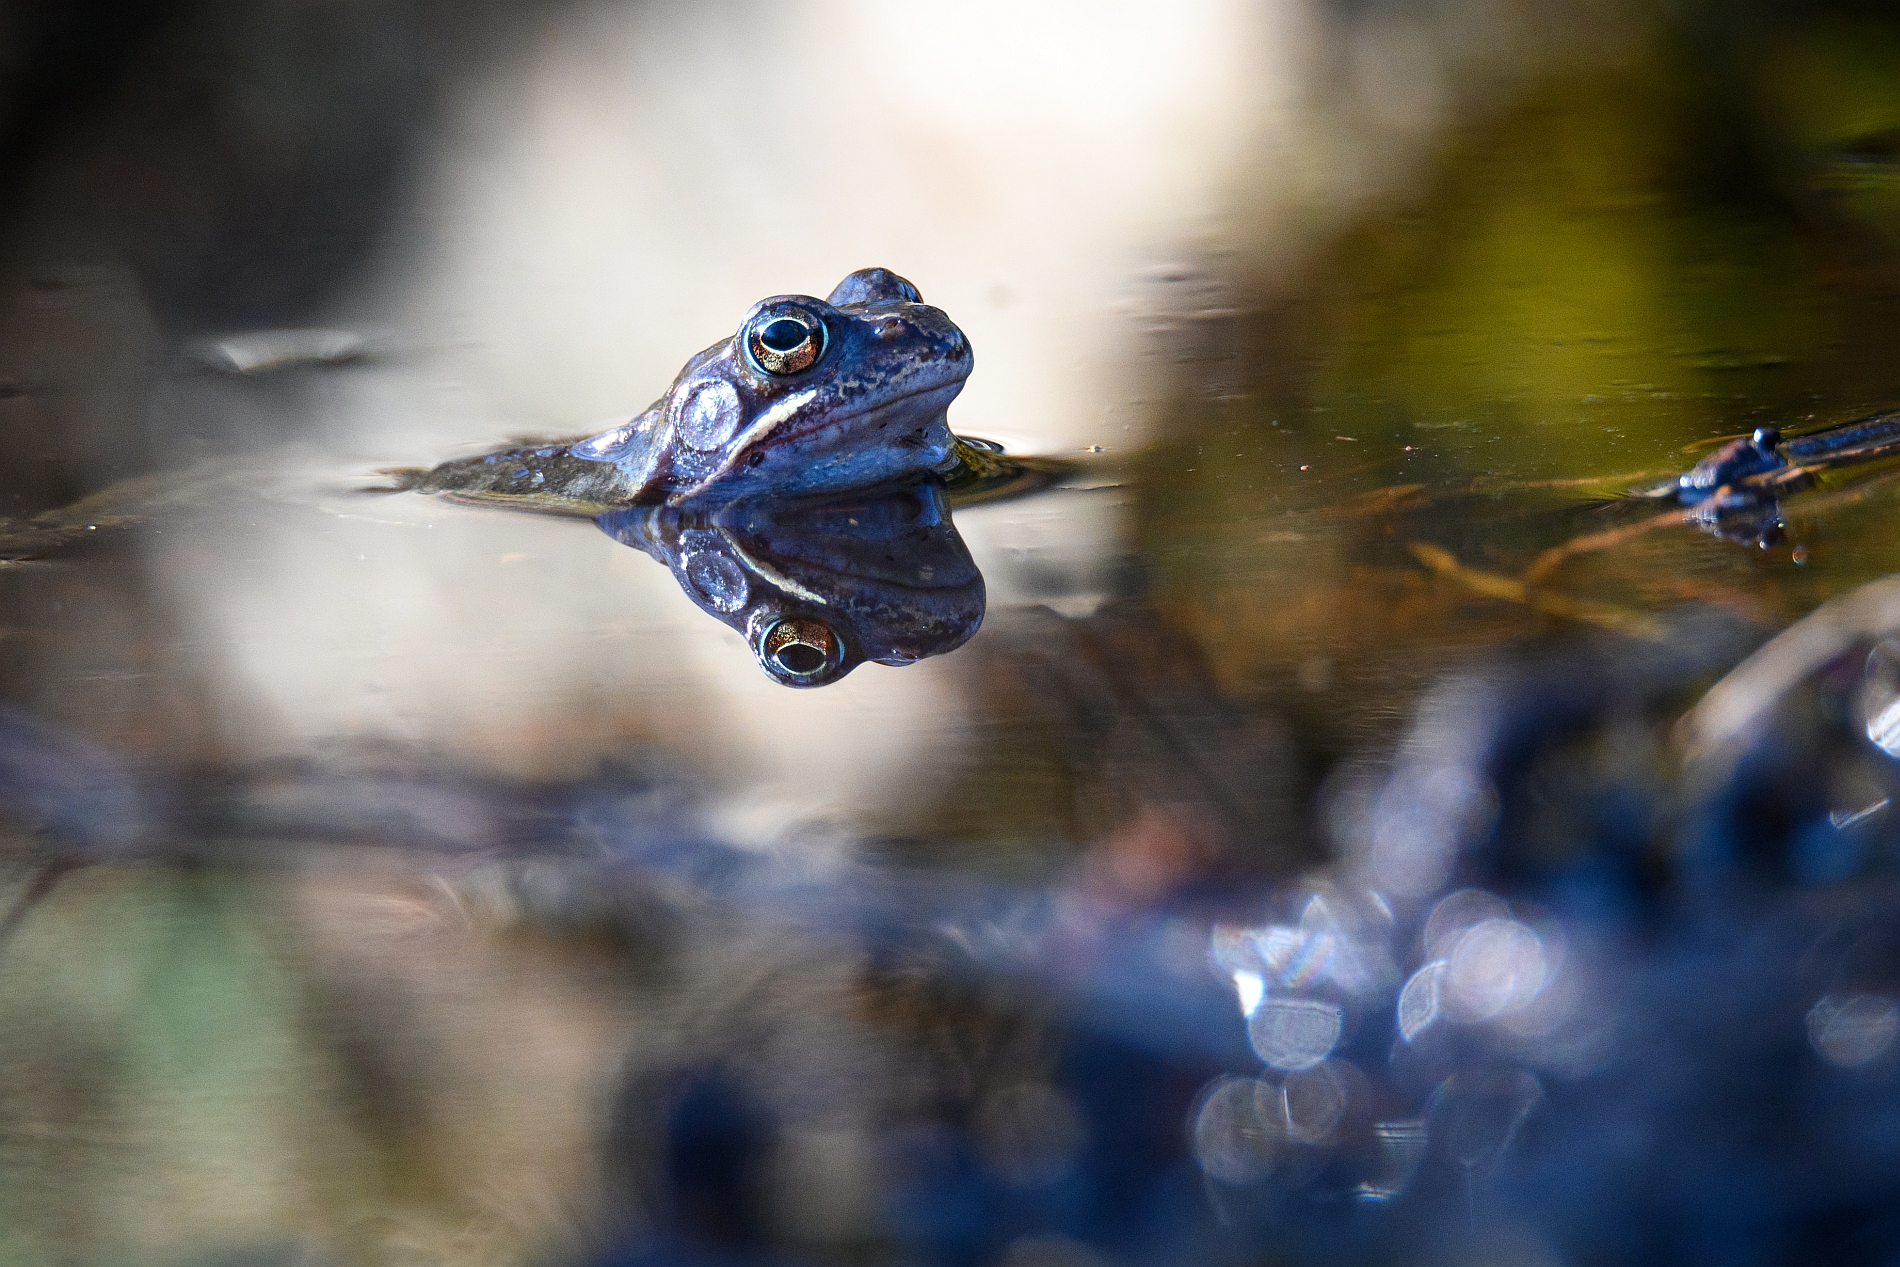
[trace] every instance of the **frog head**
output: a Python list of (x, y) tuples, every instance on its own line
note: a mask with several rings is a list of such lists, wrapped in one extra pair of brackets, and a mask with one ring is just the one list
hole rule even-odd
[(852, 272), (823, 300), (803, 295), (777, 295), (753, 305), (733, 336), (690, 358), (665, 396), (631, 422), (571, 446), (573, 457), (617, 464), (639, 500), (675, 503), (730, 500), (762, 494), (802, 495), (871, 485), (944, 467), (951, 460), (953, 443), (944, 412), (972, 370), (969, 341), (942, 310), (924, 304), (916, 286), (886, 269)]

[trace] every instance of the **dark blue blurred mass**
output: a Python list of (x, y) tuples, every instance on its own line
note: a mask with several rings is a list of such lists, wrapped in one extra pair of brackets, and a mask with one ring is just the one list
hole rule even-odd
[[(881, 1137), (890, 1182), (883, 1225), (901, 1261), (928, 1263), (1532, 1262), (1754, 1264), (1892, 1261), (1900, 1240), (1900, 888), (1893, 882), (1895, 769), (1861, 724), (1859, 648), (1788, 696), (1722, 757), (1662, 770), (1639, 736), (1658, 742), (1736, 648), (1737, 629), (1702, 622), (1662, 648), (1611, 641), (1531, 650), (1446, 677), (1423, 703), (1411, 734), (1374, 786), (1338, 793), (1339, 860), (1324, 870), (1221, 903), (1260, 913), (1257, 924), (1207, 923), (1205, 898), (1100, 920), (1080, 939), (1060, 895), (1012, 894), (889, 876), (816, 897), (755, 874), (727, 897), (798, 916), (804, 928), (856, 935), (882, 964), (927, 963), (937, 1006), (1027, 1008), (1049, 1025), (1057, 1048), (1040, 1084), (946, 1100)], [(773, 1111), (736, 1080), (702, 1076), (665, 1100), (666, 1213), (635, 1262), (781, 1261), (756, 1234), (759, 1191), (748, 1167), (769, 1151)], [(1207, 950), (1184, 974), (1180, 936), (1198, 927)]]

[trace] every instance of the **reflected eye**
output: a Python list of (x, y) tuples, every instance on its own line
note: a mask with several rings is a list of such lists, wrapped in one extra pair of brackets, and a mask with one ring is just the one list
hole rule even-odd
[(842, 661), (842, 646), (836, 634), (824, 623), (811, 619), (794, 617), (778, 620), (764, 631), (758, 646), (758, 658), (768, 674), (782, 683), (795, 686), (821, 685), (835, 676)]
[(826, 339), (825, 326), (817, 317), (798, 308), (780, 307), (761, 313), (748, 328), (746, 339), (747, 349), (754, 362), (767, 373), (778, 375), (794, 374), (809, 368), (823, 353)]

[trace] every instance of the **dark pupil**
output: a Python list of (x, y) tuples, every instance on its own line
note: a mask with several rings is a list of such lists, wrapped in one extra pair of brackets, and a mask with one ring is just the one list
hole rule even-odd
[(793, 643), (781, 648), (774, 654), (781, 666), (789, 672), (800, 675), (805, 675), (815, 672), (825, 664), (825, 656), (820, 650), (808, 645)]
[(789, 352), (800, 346), (810, 336), (807, 327), (794, 319), (780, 318), (769, 323), (760, 333), (760, 341), (767, 348), (776, 352)]

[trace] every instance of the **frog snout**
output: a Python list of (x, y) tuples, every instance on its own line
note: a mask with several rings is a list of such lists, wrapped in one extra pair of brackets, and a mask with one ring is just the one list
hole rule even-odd
[(967, 342), (961, 330), (947, 322), (937, 323), (916, 321), (894, 315), (875, 322), (872, 327), (872, 334), (878, 341), (886, 343), (903, 338), (921, 338), (938, 355), (953, 359), (965, 356), (967, 349)]

